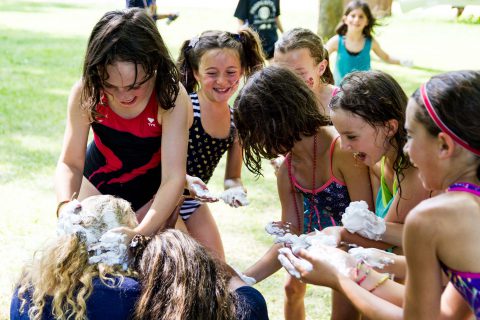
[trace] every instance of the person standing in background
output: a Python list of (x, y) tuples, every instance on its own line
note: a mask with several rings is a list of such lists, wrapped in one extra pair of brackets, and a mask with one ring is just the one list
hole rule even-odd
[(277, 29), (283, 33), (283, 27), (280, 20), (280, 5), (279, 0), (239, 0), (234, 15), (238, 19), (240, 29), (246, 26), (250, 27), (258, 33), (261, 40), (264, 53), (267, 60), (272, 60), (274, 53), (275, 43), (278, 39)]

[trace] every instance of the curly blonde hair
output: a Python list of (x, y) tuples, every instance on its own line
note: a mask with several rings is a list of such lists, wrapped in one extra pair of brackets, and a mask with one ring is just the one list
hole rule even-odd
[[(38, 320), (42, 318), (47, 298), (52, 297), (52, 314), (57, 319), (73, 319), (77, 320), (86, 318), (86, 301), (93, 291), (92, 280), (97, 277), (106, 285), (111, 287), (120, 285), (125, 277), (138, 277), (131, 267), (124, 271), (121, 265), (107, 265), (103, 263), (93, 264), (88, 263), (90, 254), (87, 249), (84, 238), (80, 234), (76, 234), (60, 236), (55, 239), (42, 250), (36, 252), (32, 261), (24, 268), (19, 286), (18, 295), (22, 302), (21, 309), (22, 313), (27, 301), (25, 297), (26, 292), (31, 292), (32, 299), (28, 313), (30, 319)], [(113, 209), (120, 226), (134, 228), (137, 224), (135, 214), (127, 201), (108, 195), (91, 196), (81, 202), (81, 206), (82, 226), (87, 229), (94, 230), (102, 234), (108, 231), (108, 226), (102, 218), (105, 212)], [(89, 212), (89, 215), (82, 216), (82, 212)], [(114, 279), (120, 279), (119, 283)]]

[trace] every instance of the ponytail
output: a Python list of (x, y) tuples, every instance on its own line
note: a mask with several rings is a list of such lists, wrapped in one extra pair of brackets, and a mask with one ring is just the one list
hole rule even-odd
[(323, 74), (322, 74), (321, 78), (323, 82), (329, 84), (334, 85), (335, 81), (332, 73), (330, 67), (329, 55), (328, 50), (324, 47), (323, 46), (324, 56), (324, 60), (328, 61), (327, 62), (327, 65), (325, 69)]
[(179, 57), (177, 61), (177, 66), (179, 70), (180, 74), (181, 82), (187, 91), (189, 93), (193, 92), (197, 90), (198, 84), (194, 76), (192, 65), (190, 61), (191, 59), (190, 55), (194, 46), (191, 45), (191, 40), (187, 40), (182, 43)]
[(241, 44), (243, 53), (239, 52), (242, 63), (242, 67), (244, 68), (245, 75), (247, 78), (255, 72), (262, 69), (264, 65), (265, 57), (261, 46), (261, 42), (259, 37), (257, 33), (249, 28), (240, 30), (238, 35), (238, 39)]

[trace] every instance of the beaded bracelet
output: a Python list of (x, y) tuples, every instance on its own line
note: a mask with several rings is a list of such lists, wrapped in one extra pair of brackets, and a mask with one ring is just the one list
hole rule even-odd
[(389, 279), (389, 274), (384, 275), (381, 279), (380, 277), (380, 279), (373, 288), (370, 289), (369, 292), (373, 292), (375, 290), (383, 284)]

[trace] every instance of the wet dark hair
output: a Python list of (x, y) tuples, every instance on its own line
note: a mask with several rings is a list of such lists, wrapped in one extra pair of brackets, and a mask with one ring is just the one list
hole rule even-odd
[(330, 100), (330, 108), (334, 110), (338, 109), (346, 111), (356, 115), (360, 117), (374, 128), (388, 125), (388, 121), (393, 119), (398, 121), (398, 129), (394, 136), (390, 139), (389, 143), (396, 149), (397, 153), (393, 168), (396, 173), (399, 188), (401, 196), (400, 182), (403, 178), (402, 171), (411, 166), (408, 156), (403, 152), (403, 148), (407, 141), (407, 133), (404, 127), (405, 123), (405, 114), (407, 102), (407, 96), (394, 78), (385, 72), (372, 70), (368, 71), (353, 72), (347, 75), (340, 84), (338, 93)]
[(333, 75), (330, 69), (329, 56), (328, 52), (324, 46), (321, 38), (309, 29), (301, 28), (295, 28), (284, 33), (280, 39), (275, 44), (275, 50), (284, 53), (292, 50), (305, 48), (309, 50), (311, 56), (315, 61), (318, 64), (325, 60), (329, 63), (328, 64), (321, 78), (322, 82), (330, 84), (334, 84), (334, 80)]
[(320, 114), (314, 94), (300, 78), (288, 69), (275, 66), (269, 66), (251, 76), (236, 98), (234, 105), (234, 120), (240, 142), (244, 150), (244, 161), (248, 169), (257, 175), (261, 175), (261, 158), (273, 159), (280, 154), (284, 154), (292, 150), (294, 144), (306, 136), (313, 136), (321, 126), (329, 125), (329, 119)]
[(186, 40), (181, 47), (180, 53), (177, 64), (181, 74), (181, 80), (188, 93), (198, 90), (198, 84), (193, 73), (198, 71), (201, 58), (207, 51), (214, 49), (222, 49), (227, 48), (235, 50), (238, 54), (240, 60), (241, 66), (247, 78), (256, 71), (262, 68), (264, 64), (264, 57), (260, 39), (257, 33), (250, 29), (243, 29), (237, 34), (224, 31), (212, 30), (203, 32), (198, 38)]
[[(354, 0), (349, 2), (346, 8), (343, 16), (347, 16), (350, 12), (357, 9), (361, 9), (367, 17), (368, 23), (364, 28), (362, 32), (365, 37), (369, 38), (373, 38), (373, 29), (377, 24), (377, 22), (371, 11), (371, 10), (367, 2), (360, 0)], [(342, 20), (337, 27), (336, 33), (340, 35), (344, 35), (347, 33), (348, 27), (343, 21), (343, 17)]]
[(103, 82), (109, 78), (106, 70), (107, 66), (119, 61), (133, 63), (136, 67), (140, 65), (144, 70), (147, 76), (143, 79), (135, 79), (135, 84), (141, 83), (152, 77), (156, 77), (154, 89), (160, 106), (166, 110), (173, 108), (179, 91), (179, 74), (155, 23), (147, 14), (144, 9), (135, 8), (118, 11), (110, 11), (105, 14), (94, 27), (89, 38), (83, 66), (83, 88), (81, 100), (81, 105), (90, 112), (91, 119), (95, 121), (100, 115), (95, 111), (97, 105), (101, 100)]
[[(460, 138), (467, 142), (470, 146), (480, 151), (480, 71), (455, 71), (434, 76), (424, 85), (429, 99), (437, 115), (446, 126)], [(437, 136), (441, 131), (431, 118), (426, 109), (419, 88), (413, 93), (412, 97), (419, 106), (415, 114), (415, 119), (424, 126), (431, 136)], [(480, 180), (480, 165), (477, 169), (477, 176)]]

